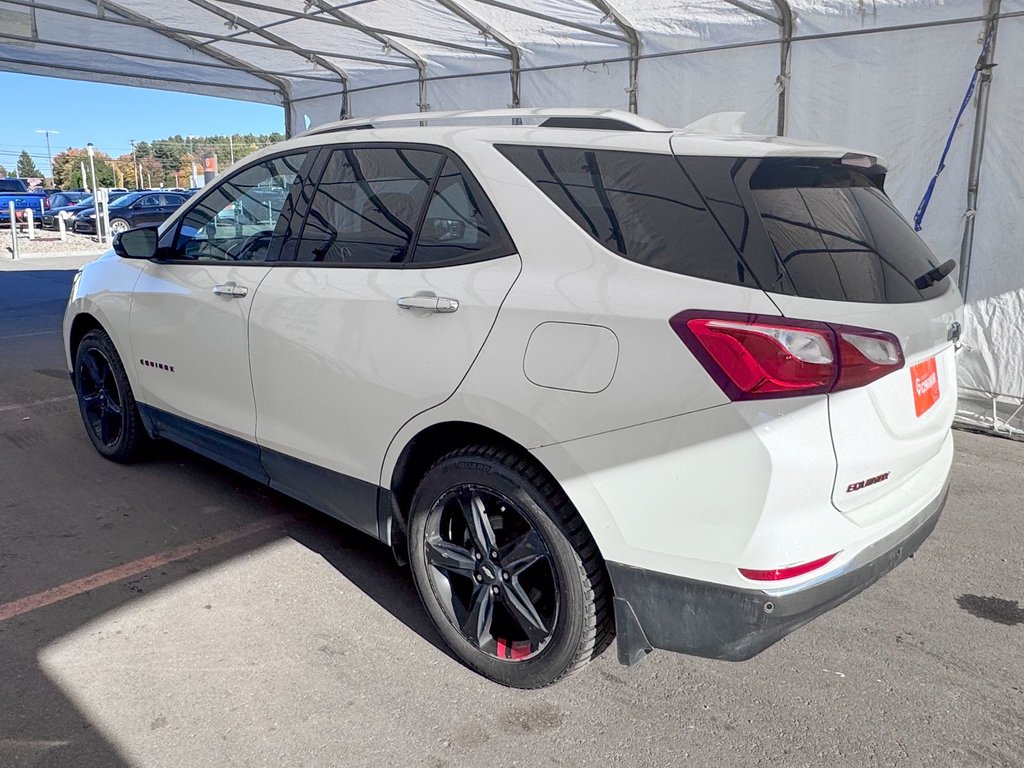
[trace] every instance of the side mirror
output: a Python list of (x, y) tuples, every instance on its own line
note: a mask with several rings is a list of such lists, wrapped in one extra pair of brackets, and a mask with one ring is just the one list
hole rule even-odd
[(158, 244), (158, 227), (143, 227), (127, 230), (114, 236), (113, 241), (113, 250), (119, 257), (131, 259), (151, 259), (156, 256)]

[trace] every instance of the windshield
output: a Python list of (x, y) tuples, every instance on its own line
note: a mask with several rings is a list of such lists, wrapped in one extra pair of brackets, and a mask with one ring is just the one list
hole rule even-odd
[(112, 199), (108, 207), (112, 209), (117, 208), (124, 207), (141, 198), (137, 196), (127, 195), (125, 196), (119, 196), (115, 199)]

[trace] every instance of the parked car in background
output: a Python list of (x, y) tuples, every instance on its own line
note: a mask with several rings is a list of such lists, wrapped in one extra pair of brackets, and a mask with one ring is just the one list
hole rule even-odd
[[(58, 229), (57, 217), (63, 215), (66, 221), (66, 226), (71, 229), (71, 223), (77, 213), (93, 207), (93, 198), (91, 194), (85, 193), (85, 197), (73, 204), (58, 208), (52, 208), (45, 211), (41, 220), (44, 229)], [(112, 190), (108, 192), (111, 203), (128, 193)]]
[(83, 191), (57, 191), (52, 193), (46, 198), (45, 205), (47, 211), (55, 209), (60, 209), (75, 205), (91, 195), (87, 192)]
[(24, 210), (32, 209), (36, 218), (42, 214), (41, 204), (44, 205), (47, 195), (43, 190), (31, 190), (28, 184), (25, 180), (17, 178), (1, 178), (0, 183), (0, 224), (10, 224), (10, 203), (14, 202), (16, 211), (15, 216), (19, 222), (25, 219)]
[(884, 161), (846, 148), (768, 137), (673, 130), (626, 112), (577, 109), (442, 114), (440, 119), (493, 117), (517, 124), (434, 126), (429, 113), (330, 124), (257, 153), (208, 186), (162, 226), (135, 229), (115, 237), (111, 253), (85, 266), (74, 281), (63, 326), (67, 358), (87, 435), (100, 454), (115, 461), (133, 461), (153, 436), (172, 440), (376, 536), (408, 564), (426, 613), (455, 654), (474, 670), (505, 685), (536, 689), (581, 669), (617, 636), (620, 662), (632, 665), (655, 648), (732, 661), (745, 660), (866, 588), (913, 554), (933, 530), (946, 500), (954, 451), (951, 425), (956, 408), (956, 350), (964, 309), (948, 261), (940, 263), (887, 198)]
[[(111, 232), (116, 234), (138, 226), (159, 224), (165, 220), (187, 200), (188, 196), (182, 193), (144, 191), (124, 194), (109, 204), (109, 216)], [(76, 212), (72, 224), (72, 230), (77, 233), (90, 234), (96, 232), (96, 213), (94, 207), (89, 207)]]

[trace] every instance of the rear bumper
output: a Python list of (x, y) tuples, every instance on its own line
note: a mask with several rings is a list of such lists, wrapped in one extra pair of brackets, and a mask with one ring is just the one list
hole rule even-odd
[(808, 622), (859, 593), (914, 554), (934, 529), (948, 496), (948, 479), (941, 492), (918, 514), (894, 532), (864, 550), (838, 573), (793, 589), (766, 590), (742, 589), (688, 579), (611, 562), (606, 563), (613, 586), (619, 661), (625, 665), (636, 663), (652, 650), (660, 649), (725, 660), (738, 661), (749, 659)]

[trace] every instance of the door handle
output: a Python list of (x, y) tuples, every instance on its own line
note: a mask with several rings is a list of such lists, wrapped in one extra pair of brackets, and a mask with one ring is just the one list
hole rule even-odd
[(212, 290), (215, 295), (236, 298), (240, 298), (246, 296), (248, 292), (247, 288), (243, 286), (239, 286), (234, 283), (226, 283), (228, 284), (215, 285)]
[(418, 296), (403, 297), (398, 299), (397, 303), (400, 308), (407, 309), (421, 309), (439, 313), (452, 313), (458, 310), (460, 302), (456, 299), (443, 297), (416, 295)]

